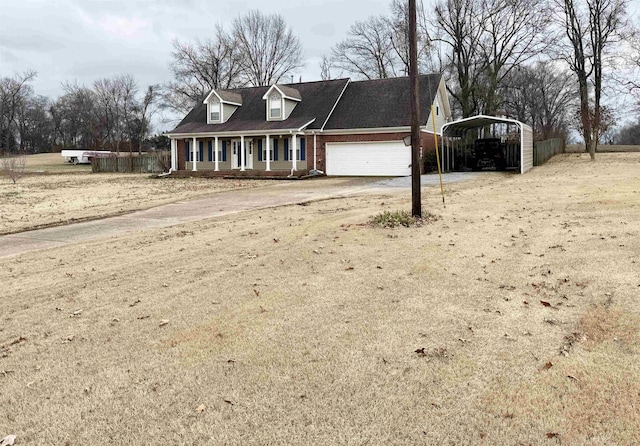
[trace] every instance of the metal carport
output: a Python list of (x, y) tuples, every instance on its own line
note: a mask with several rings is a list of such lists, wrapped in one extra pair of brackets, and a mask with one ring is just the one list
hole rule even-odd
[(519, 134), (519, 154), (514, 153), (514, 158), (521, 173), (525, 173), (533, 167), (533, 132), (530, 126), (519, 121), (507, 118), (483, 115), (479, 115), (444, 124), (442, 128), (441, 166), (443, 171), (450, 171), (454, 169), (457, 154), (454, 139), (460, 139), (466, 137), (468, 131), (487, 128), (491, 128), (496, 129), (496, 124), (502, 124), (506, 129), (504, 133), (508, 135), (510, 126), (514, 126), (518, 128)]

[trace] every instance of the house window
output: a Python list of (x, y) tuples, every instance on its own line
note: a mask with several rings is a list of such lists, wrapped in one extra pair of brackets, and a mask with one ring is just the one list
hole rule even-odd
[(271, 95), (269, 99), (270, 118), (273, 119), (281, 118), (282, 114), (282, 108), (281, 99), (279, 94), (274, 92)]
[(439, 107), (437, 104), (436, 109), (436, 116), (439, 116)]
[[(264, 140), (260, 141), (262, 149), (262, 153), (261, 160), (265, 161), (266, 163), (267, 155), (266, 142), (267, 141)], [(269, 159), (270, 161), (274, 161), (273, 141), (272, 140), (270, 145), (269, 152)]]
[(213, 121), (220, 121), (220, 102), (217, 100), (213, 100), (210, 104), (210, 120)]
[[(305, 139), (303, 138), (298, 138), (296, 146), (296, 161), (305, 161)], [(289, 140), (289, 147), (288, 160), (293, 160), (293, 151), (292, 144)]]

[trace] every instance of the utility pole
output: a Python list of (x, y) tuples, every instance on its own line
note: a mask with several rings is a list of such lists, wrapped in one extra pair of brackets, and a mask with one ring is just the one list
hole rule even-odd
[(416, 0), (408, 0), (409, 8), (409, 56), (410, 60), (409, 67), (410, 89), (411, 122), (412, 184), (412, 216), (422, 218), (421, 200), (420, 155), (419, 95), (417, 52), (417, 37), (416, 14)]

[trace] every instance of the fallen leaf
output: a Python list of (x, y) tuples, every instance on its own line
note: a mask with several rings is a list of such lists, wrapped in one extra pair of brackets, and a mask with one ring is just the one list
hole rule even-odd
[(547, 370), (551, 368), (553, 365), (550, 361), (546, 363), (545, 364), (542, 368), (543, 370)]
[(545, 301), (542, 301), (541, 299), (540, 303), (544, 306), (547, 307), (551, 307), (551, 304), (549, 302)]
[(354, 267), (350, 266), (346, 268), (345, 267), (345, 271), (349, 271), (354, 270)]
[(16, 438), (17, 438), (16, 435), (9, 435), (5, 437), (0, 442), (0, 446), (10, 446), (14, 445)]
[(161, 319), (159, 326), (162, 327), (168, 324), (169, 324), (169, 320), (163, 319), (162, 321)]
[(560, 434), (558, 433), (554, 433), (548, 432), (550, 433), (546, 433), (546, 437), (550, 439), (553, 438), (559, 438), (560, 436)]
[(206, 406), (201, 404), (202, 405), (200, 405), (196, 408), (196, 412), (200, 414), (200, 412), (201, 414), (204, 410), (205, 412)]

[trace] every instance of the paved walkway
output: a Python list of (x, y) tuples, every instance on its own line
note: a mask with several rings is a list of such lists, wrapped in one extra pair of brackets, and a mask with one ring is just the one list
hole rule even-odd
[[(183, 223), (238, 213), (245, 211), (276, 207), (317, 200), (351, 195), (367, 192), (381, 192), (381, 188), (387, 188), (396, 192), (410, 192), (410, 177), (404, 178), (382, 180), (374, 178), (324, 178), (306, 181), (284, 181), (273, 186), (216, 193), (206, 197), (169, 204), (120, 216), (0, 236), (0, 258), (48, 248), (121, 235), (141, 230), (161, 228)], [(474, 178), (474, 175), (459, 175), (454, 178), (445, 176), (446, 182), (461, 181)], [(423, 175), (423, 185), (434, 184), (433, 175)]]

